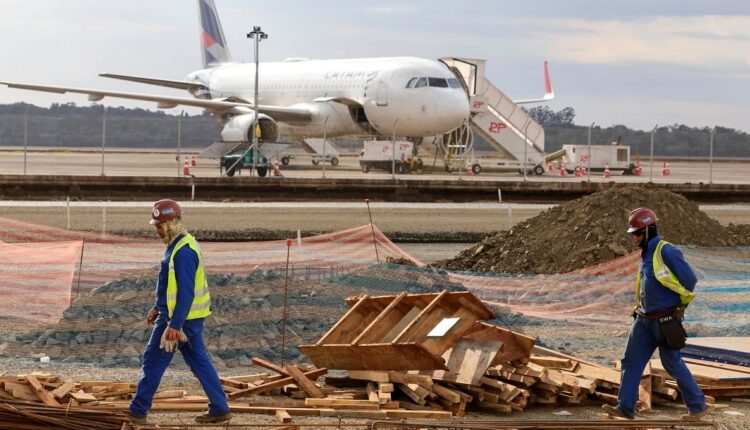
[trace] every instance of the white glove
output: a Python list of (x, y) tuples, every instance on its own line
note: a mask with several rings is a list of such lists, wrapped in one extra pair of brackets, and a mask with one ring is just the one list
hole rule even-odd
[[(171, 353), (177, 350), (178, 345), (178, 341), (171, 341), (166, 339), (167, 330), (165, 329), (161, 338), (159, 347), (165, 351)], [(188, 340), (185, 334), (180, 330), (179, 344), (187, 342)]]

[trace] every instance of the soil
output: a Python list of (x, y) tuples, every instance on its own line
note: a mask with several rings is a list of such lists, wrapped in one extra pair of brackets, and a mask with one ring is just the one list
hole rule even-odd
[(713, 246), (737, 246), (750, 244), (750, 228), (745, 225), (725, 227), (699, 209), (698, 205), (677, 194), (662, 190), (640, 186), (617, 186), (551, 208), (516, 225), (510, 230), (489, 235), (470, 248), (452, 258), (436, 263), (436, 267), (455, 270), (467, 270), (480, 272), (553, 274), (567, 272), (614, 259), (637, 249), (634, 240), (626, 233), (628, 216), (632, 209), (645, 206), (653, 209), (659, 218), (658, 231), (663, 238), (675, 244)]

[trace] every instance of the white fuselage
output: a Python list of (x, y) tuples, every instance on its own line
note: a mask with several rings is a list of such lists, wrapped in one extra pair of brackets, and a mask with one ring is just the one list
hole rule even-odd
[[(447, 66), (437, 61), (411, 57), (328, 60), (292, 60), (259, 64), (258, 105), (266, 105), (307, 108), (314, 113), (308, 123), (278, 122), (282, 137), (301, 137), (359, 135), (373, 132), (381, 136), (393, 135), (411, 137), (433, 136), (453, 130), (469, 117), (469, 103), (467, 95)], [(234, 98), (254, 102), (255, 80), (255, 63), (225, 64), (191, 73), (187, 80), (203, 83), (209, 93), (194, 94), (198, 97), (217, 99)], [(414, 78), (425, 78), (421, 87)]]

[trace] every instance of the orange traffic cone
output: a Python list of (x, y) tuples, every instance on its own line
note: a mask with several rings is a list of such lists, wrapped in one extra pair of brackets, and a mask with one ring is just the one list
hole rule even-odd
[(190, 176), (190, 164), (188, 160), (186, 158), (183, 168), (183, 175), (186, 176)]
[(610, 171), (608, 162), (605, 162), (605, 168), (603, 174), (603, 178), (609, 178), (610, 176)]
[(642, 174), (643, 169), (642, 168), (642, 164), (638, 161), (635, 168), (634, 172), (635, 176), (641, 176)]
[(560, 167), (560, 175), (561, 177), (565, 177), (567, 176), (567, 172), (566, 167), (564, 162), (561, 162)]
[(191, 161), (191, 166), (195, 167), (197, 164), (197, 163), (195, 155), (193, 155)]
[(280, 163), (278, 159), (275, 159), (273, 163), (273, 176), (282, 176), (280, 170)]
[(472, 167), (469, 163), (466, 167), (466, 176), (471, 176), (475, 175), (473, 173)]
[(553, 167), (552, 162), (548, 162), (547, 168), (547, 172), (551, 172), (553, 169)]
[(670, 173), (670, 168), (668, 162), (665, 161), (663, 165), (662, 171), (661, 174), (663, 176), (669, 176), (671, 172)]
[(577, 177), (581, 177), (582, 175), (582, 168), (579, 163), (579, 165), (577, 165), (574, 171), (574, 176)]

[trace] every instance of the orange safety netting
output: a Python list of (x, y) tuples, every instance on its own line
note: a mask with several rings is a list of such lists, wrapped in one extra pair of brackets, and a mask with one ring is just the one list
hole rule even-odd
[[(30, 241), (30, 243), (7, 245), (9, 256), (14, 249), (13, 260), (0, 271), (8, 291), (25, 290), (33, 278), (35, 288), (57, 304), (53, 311), (37, 315), (56, 320), (68, 305), (71, 289), (75, 296), (112, 281), (133, 276), (155, 276), (165, 248), (157, 237), (151, 240), (114, 235), (103, 235), (90, 232), (72, 231), (0, 217), (0, 238), (17, 241)], [(289, 251), (290, 267), (313, 268), (318, 271), (349, 270), (358, 266), (365, 266), (391, 258), (402, 258), (421, 264), (390, 241), (377, 227), (367, 225), (347, 230), (293, 240)], [(276, 268), (285, 265), (287, 256), (287, 240), (257, 242), (201, 242), (207, 273), (249, 272), (258, 269)], [(23, 309), (23, 301), (12, 305), (0, 304), (0, 315), (29, 315), (28, 311)], [(74, 242), (75, 248), (66, 247), (72, 254), (60, 254), (57, 249)], [(42, 240), (56, 240), (60, 242), (38, 242)], [(34, 274), (45, 273), (43, 277)]]
[(0, 316), (25, 318), (35, 320), (58, 320), (70, 304), (70, 292), (76, 264), (79, 259), (82, 245), (82, 241), (59, 241), (57, 242), (43, 242), (19, 244), (0, 243), (0, 281), (2, 296), (0, 303)]

